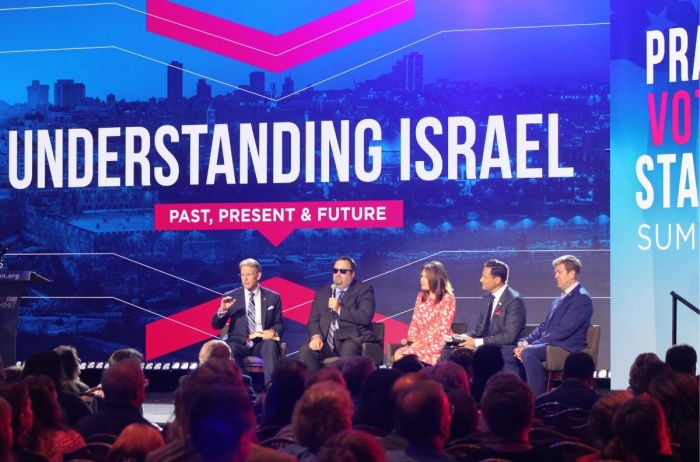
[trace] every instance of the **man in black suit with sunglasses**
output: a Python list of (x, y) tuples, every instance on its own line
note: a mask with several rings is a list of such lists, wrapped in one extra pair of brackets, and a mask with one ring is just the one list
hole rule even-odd
[(375, 312), (375, 303), (373, 287), (356, 279), (356, 265), (352, 258), (344, 256), (337, 259), (333, 267), (333, 283), (318, 290), (314, 297), (308, 324), (310, 339), (309, 344), (301, 344), (300, 357), (312, 372), (321, 368), (323, 359), (330, 357), (357, 356), (361, 355), (362, 343), (371, 342), (378, 342), (372, 330), (371, 321)]

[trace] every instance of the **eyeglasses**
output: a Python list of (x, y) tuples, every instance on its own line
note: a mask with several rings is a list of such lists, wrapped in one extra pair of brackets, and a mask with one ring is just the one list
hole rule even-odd
[(333, 268), (332, 272), (335, 274), (339, 272), (343, 275), (344, 275), (349, 272), (353, 272), (353, 270), (351, 269), (347, 269)]

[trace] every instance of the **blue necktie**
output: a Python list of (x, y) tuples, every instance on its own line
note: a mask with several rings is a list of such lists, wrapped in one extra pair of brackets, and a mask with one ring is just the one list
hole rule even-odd
[[(254, 292), (250, 292), (250, 297), (247, 310), (247, 315), (248, 333), (251, 334), (255, 332), (256, 323), (255, 314), (255, 296)], [(247, 340), (246, 344), (249, 348), (253, 346), (254, 342), (251, 340)]]

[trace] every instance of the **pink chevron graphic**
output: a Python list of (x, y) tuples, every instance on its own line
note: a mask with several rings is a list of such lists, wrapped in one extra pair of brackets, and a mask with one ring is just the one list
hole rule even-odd
[[(218, 331), (211, 328), (210, 319), (219, 307), (219, 298), (217, 298), (186, 309), (171, 316), (147, 324), (145, 334), (145, 356), (148, 361), (208, 339), (218, 335)], [(300, 323), (306, 325), (309, 317), (314, 290), (279, 277), (275, 277), (262, 282), (262, 285), (281, 294), (283, 302), (283, 314), (286, 320)], [(407, 337), (408, 325), (380, 314), (375, 314), (373, 321), (385, 323), (385, 345), (392, 343), (400, 343), (401, 339)]]
[(279, 35), (275, 35), (181, 5), (169, 0), (147, 0), (147, 30), (224, 56), (248, 63), (273, 72), (280, 72), (355, 42), (412, 18), (414, 14), (414, 0), (364, 0)]

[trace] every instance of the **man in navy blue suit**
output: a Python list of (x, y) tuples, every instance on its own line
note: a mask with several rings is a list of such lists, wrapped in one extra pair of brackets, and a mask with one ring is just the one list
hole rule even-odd
[(593, 306), (590, 294), (578, 281), (581, 264), (578, 258), (570, 255), (563, 255), (552, 262), (554, 269), (554, 278), (562, 293), (552, 304), (544, 321), (529, 335), (519, 341), (517, 346), (512, 352), (504, 350), (505, 369), (522, 375), (523, 370), (527, 381), (536, 396), (545, 392), (545, 371), (542, 364), (546, 357), (546, 347), (550, 345), (560, 347), (570, 352), (577, 352), (586, 347), (587, 332), (591, 322)]
[(263, 368), (265, 384), (269, 381), (280, 356), (279, 340), (284, 330), (281, 299), (277, 292), (262, 287), (258, 284), (262, 274), (260, 264), (251, 257), (240, 262), (239, 267), (242, 286), (224, 294), (218, 310), (212, 317), (212, 328), (221, 330), (228, 322), (229, 328), (224, 340), (231, 348), (234, 359), (241, 365), (245, 356), (255, 356), (263, 358)]

